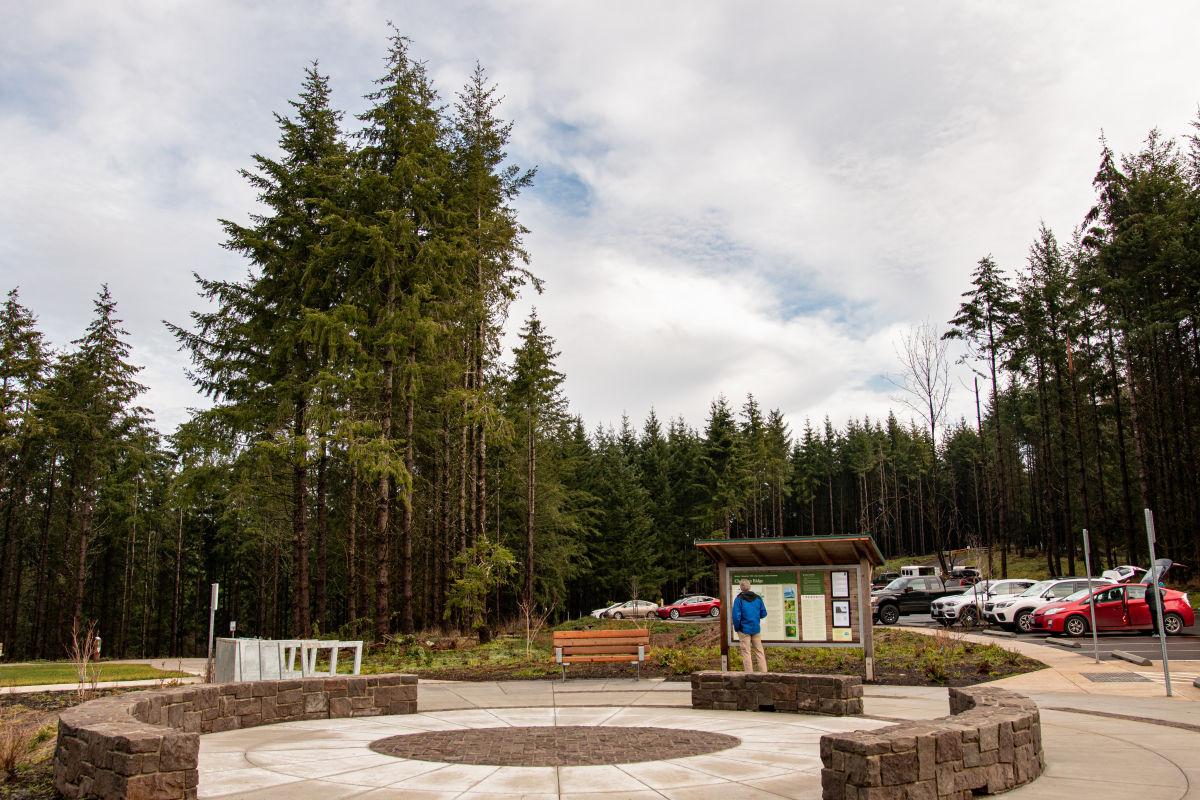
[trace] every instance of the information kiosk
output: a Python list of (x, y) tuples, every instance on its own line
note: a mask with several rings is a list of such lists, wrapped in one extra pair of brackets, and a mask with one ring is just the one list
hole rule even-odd
[(740, 579), (749, 579), (753, 590), (763, 598), (768, 614), (761, 627), (764, 647), (856, 647), (864, 650), (867, 681), (875, 680), (870, 593), (872, 569), (883, 564), (883, 556), (872, 538), (866, 535), (716, 540), (696, 540), (694, 544), (717, 564), (721, 609), (721, 647), (722, 669), (727, 669), (730, 642), (737, 640), (730, 623), (730, 613)]

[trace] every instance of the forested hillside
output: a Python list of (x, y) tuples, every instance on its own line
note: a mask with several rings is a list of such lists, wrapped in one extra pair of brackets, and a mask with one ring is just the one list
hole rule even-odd
[[(749, 396), (715, 399), (705, 421), (651, 416), (597, 428), (570, 412), (553, 335), (536, 316), (508, 321), (508, 308), (519, 293), (542, 290), (524, 248), (514, 201), (537, 176), (508, 161), (510, 127), (486, 73), (479, 67), (447, 104), (398, 35), (367, 111), (352, 120), (332, 106), (329, 80), (313, 65), (279, 124), (277, 156), (254, 156), (243, 174), (262, 200), (258, 209), (231, 209), (223, 246), (245, 257), (247, 275), (237, 282), (197, 275), (200, 312), (166, 312), (196, 384), (214, 403), (164, 439), (136, 401), (141, 391), (115, 298), (102, 286), (91, 322), (66, 350), (52, 349), (14, 288), (0, 316), (0, 637), (8, 656), (59, 657), (74, 625), (97, 621), (108, 656), (192, 654), (205, 649), (210, 583), (223, 587), (218, 634), (235, 618), (240, 635), (283, 637), (331, 633), (370, 639), (442, 627), (481, 633), (525, 613), (563, 618), (627, 596), (670, 600), (686, 590), (715, 590), (711, 567), (691, 544), (697, 539), (870, 533), (886, 555), (993, 545), (999, 571), (1008, 553), (1041, 553), (1053, 575), (1082, 571), (1081, 528), (1090, 529), (1097, 563), (1145, 562), (1144, 507), (1155, 511), (1160, 553), (1194, 565), (1200, 555), (1200, 137), (1178, 144), (1153, 132), (1137, 154), (1100, 153), (1093, 206), (1062, 242), (1047, 228), (1034, 232), (1026, 264), (963, 264), (963, 302), (943, 328), (919, 327), (899, 347), (897, 408), (887, 419), (789, 420)], [(965, 341), (975, 377), (976, 417), (947, 419), (946, 393), (970, 391), (949, 379), (948, 343)], [(521, 329), (515, 352), (500, 352), (506, 323)]]

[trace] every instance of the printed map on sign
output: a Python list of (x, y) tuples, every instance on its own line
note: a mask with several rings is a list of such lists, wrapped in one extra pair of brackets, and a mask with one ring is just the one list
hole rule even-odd
[[(763, 599), (768, 615), (762, 621), (762, 637), (764, 641), (798, 641), (800, 632), (798, 621), (796, 573), (790, 572), (768, 573), (764, 572), (731, 573), (731, 592), (730, 597), (735, 599), (740, 592), (739, 583), (741, 579), (748, 579), (751, 583), (751, 589)], [(733, 632), (733, 639), (737, 640), (737, 633)]]

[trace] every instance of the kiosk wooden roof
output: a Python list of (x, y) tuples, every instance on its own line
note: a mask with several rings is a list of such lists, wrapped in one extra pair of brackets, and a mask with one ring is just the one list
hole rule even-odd
[(871, 536), (860, 534), (845, 535), (775, 538), (754, 538), (719, 540), (695, 540), (695, 545), (709, 556), (716, 564), (726, 567), (755, 567), (858, 564), (864, 561), (874, 567), (882, 565), (885, 559)]

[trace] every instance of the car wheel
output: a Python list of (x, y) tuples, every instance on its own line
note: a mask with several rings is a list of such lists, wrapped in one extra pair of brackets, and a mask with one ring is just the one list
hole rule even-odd
[(1082, 616), (1072, 615), (1064, 622), (1064, 632), (1068, 635), (1074, 637), (1082, 636), (1087, 633), (1088, 627), (1087, 621)]
[(653, 619), (657, 617), (658, 616), (656, 611), (650, 611), (645, 615), (646, 619)]
[(720, 613), (720, 608), (715, 606), (710, 609), (709, 615), (712, 617), (719, 617)]
[(623, 619), (623, 614), (620, 612), (614, 612), (612, 616), (616, 619)]
[(680, 615), (679, 609), (670, 609), (669, 615), (672, 620), (677, 620)]
[(878, 613), (879, 619), (882, 624), (887, 625), (895, 624), (898, 620), (900, 615), (897, 607), (893, 605), (889, 604), (880, 607)]
[(974, 608), (965, 608), (960, 614), (960, 622), (965, 627), (974, 627), (979, 624), (978, 613)]
[(1168, 635), (1177, 635), (1181, 633), (1184, 628), (1183, 619), (1179, 614), (1172, 612), (1164, 615), (1163, 620), (1163, 628)]
[(1031, 610), (1021, 611), (1015, 618), (1014, 622), (1017, 630), (1022, 633), (1032, 633), (1032, 618), (1033, 614)]

